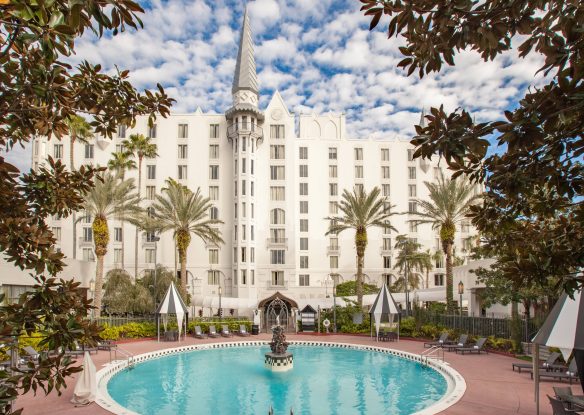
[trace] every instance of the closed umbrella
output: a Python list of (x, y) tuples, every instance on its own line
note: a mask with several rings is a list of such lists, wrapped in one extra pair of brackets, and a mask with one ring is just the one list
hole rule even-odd
[(91, 404), (95, 399), (97, 390), (96, 369), (94, 364), (88, 352), (86, 351), (84, 356), (83, 367), (74, 390), (74, 394), (71, 402), (75, 404), (75, 406), (81, 406)]

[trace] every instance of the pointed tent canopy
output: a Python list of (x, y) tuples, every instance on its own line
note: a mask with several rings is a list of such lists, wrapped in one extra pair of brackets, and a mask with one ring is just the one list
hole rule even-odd
[(371, 307), (369, 313), (373, 315), (373, 318), (375, 322), (376, 334), (379, 335), (379, 331), (382, 315), (394, 315), (399, 314), (399, 310), (396, 303), (391, 294), (386, 284), (384, 283), (380, 290)]
[(188, 313), (188, 309), (177, 290), (173, 282), (172, 281), (162, 301), (157, 310), (157, 315), (162, 315), (164, 327), (166, 328), (169, 314), (175, 314), (177, 319), (179, 338), (180, 338), (184, 316)]

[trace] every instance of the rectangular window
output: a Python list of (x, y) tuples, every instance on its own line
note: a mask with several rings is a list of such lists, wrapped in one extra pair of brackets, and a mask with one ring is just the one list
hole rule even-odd
[(116, 144), (116, 152), (119, 153), (123, 153), (127, 150), (125, 150), (125, 146), (121, 144)]
[(382, 184), (382, 195), (385, 197), (389, 197), (390, 195), (390, 185), (388, 184)]
[(247, 251), (245, 247), (241, 247), (241, 262), (244, 263), (246, 262), (246, 255)]
[(308, 219), (300, 219), (300, 232), (308, 232)]
[(383, 256), (383, 268), (386, 269), (391, 269), (391, 256)]
[(212, 165), (210, 166), (209, 167), (209, 175), (211, 180), (219, 180), (219, 166), (217, 165)]
[(338, 256), (330, 256), (329, 258), (330, 268), (333, 269), (337, 269), (338, 267)]
[(246, 162), (246, 158), (242, 158), (242, 173), (246, 173), (246, 167), (247, 163)]
[(219, 138), (219, 124), (210, 124), (210, 138), (216, 139)]
[(329, 214), (338, 214), (338, 203), (333, 201), (329, 202)]
[(209, 270), (208, 273), (208, 285), (215, 285), (215, 286), (219, 285), (220, 273), (219, 271), (215, 270)]
[(219, 157), (219, 145), (217, 144), (213, 144), (209, 145), (209, 158), (212, 159), (218, 159)]
[(364, 178), (363, 177), (363, 166), (355, 166), (355, 178), (360, 179)]
[(308, 194), (308, 183), (300, 183), (299, 186), (299, 194), (302, 196), (307, 196)]
[(271, 259), (271, 264), (276, 265), (281, 265), (285, 264), (285, 250), (272, 250), (270, 251)]
[(270, 137), (273, 139), (284, 139), (285, 137), (285, 130), (284, 125), (271, 125), (270, 130)]
[(336, 160), (337, 158), (337, 148), (335, 147), (329, 147), (329, 160)]
[(383, 179), (389, 179), (390, 177), (390, 167), (388, 166), (381, 166), (381, 174)]
[(390, 157), (389, 149), (387, 148), (382, 148), (381, 151), (381, 161), (388, 161), (390, 160), (389, 156)]
[(253, 263), (255, 262), (255, 249), (256, 248), (252, 247), (250, 249), (250, 262)]
[(284, 286), (284, 272), (282, 271), (272, 271), (271, 276), (272, 274), (272, 282), (271, 280), (272, 286)]
[(188, 124), (179, 124), (178, 127), (178, 138), (188, 138)]
[(147, 165), (147, 179), (152, 180), (156, 179), (156, 165)]
[(84, 154), (86, 159), (93, 159), (94, 157), (94, 145), (92, 144), (85, 144), (85, 154)]
[(270, 189), (270, 199), (273, 201), (284, 201), (285, 199), (285, 187), (281, 186), (271, 186)]
[(120, 264), (122, 261), (122, 249), (114, 249), (114, 263), (116, 264)]
[(308, 201), (300, 201), (299, 203), (300, 213), (303, 214), (307, 214), (308, 212)]
[(254, 194), (254, 183), (252, 180), (250, 183), (250, 194), (253, 198)]
[(186, 180), (187, 178), (187, 166), (185, 165), (179, 165), (178, 168), (178, 179), (181, 180)]
[(410, 180), (415, 180), (416, 178), (416, 167), (408, 167), (408, 175)]
[(444, 286), (444, 274), (435, 274), (434, 277), (434, 285), (437, 286)]
[(435, 268), (444, 268), (444, 258), (441, 254), (440, 256), (436, 258), (435, 263)]
[(156, 193), (156, 187), (154, 186), (146, 186), (146, 191), (145, 198), (148, 200), (154, 200)]
[(308, 165), (300, 165), (299, 168), (299, 176), (302, 177), (308, 177)]
[(329, 178), (336, 178), (338, 177), (338, 173), (337, 166), (335, 165), (329, 165)]
[(55, 144), (53, 148), (53, 155), (54, 159), (62, 159), (63, 157), (63, 145), (61, 144)]
[(254, 162), (253, 158), (250, 162), (250, 172), (253, 176), (254, 172)]
[(281, 228), (272, 228), (274, 229), (270, 229), (270, 238), (273, 243), (284, 243), (285, 241), (285, 229)]
[(307, 159), (308, 159), (308, 148), (306, 147), (300, 147), (299, 150), (299, 158), (304, 160)]
[(362, 161), (363, 159), (363, 149), (359, 147), (360, 148), (354, 148), (354, 152), (355, 160), (358, 161)]
[(464, 233), (468, 233), (470, 230), (470, 223), (466, 221), (462, 221), (464, 222), (461, 222), (461, 232)]
[(217, 186), (209, 186), (209, 196), (210, 200), (214, 201), (219, 200), (219, 187)]
[(52, 227), (51, 229), (53, 236), (57, 243), (60, 243), (61, 239), (61, 228), (59, 227)]
[(392, 248), (391, 242), (391, 238), (384, 237), (383, 240), (383, 250), (386, 251), (390, 251)]
[(234, 195), (237, 196), (238, 196), (238, 181), (236, 181), (238, 180), (234, 181)]
[(284, 159), (285, 157), (285, 146), (283, 145), (270, 145), (270, 158), (273, 159)]
[(309, 257), (307, 256), (300, 256), (300, 268), (303, 269), (308, 269), (309, 267)]
[(309, 286), (310, 284), (310, 276), (307, 274), (300, 274), (299, 277), (299, 286)]
[(416, 223), (414, 222), (408, 222), (409, 224), (409, 232), (413, 233), (417, 233), (418, 229), (418, 227)]
[(333, 250), (338, 250), (339, 248), (338, 242), (338, 238), (334, 237), (331, 237), (329, 241), (330, 245), (330, 249)]
[(244, 180), (242, 180), (241, 187), (241, 192), (243, 193), (241, 193), (244, 197), (246, 194), (246, 181)]
[(243, 285), (247, 285), (247, 270), (241, 270), (241, 284)]
[(91, 227), (84, 227), (83, 230), (83, 241), (86, 242), (92, 242), (93, 240), (93, 231)]
[(178, 158), (181, 159), (186, 159), (188, 156), (188, 146), (185, 144), (179, 144), (178, 147)]
[(122, 242), (123, 238), (123, 232), (122, 227), (115, 227), (114, 230), (114, 241), (117, 242)]
[(285, 166), (270, 166), (270, 176), (271, 180), (284, 180), (285, 178)]
[(329, 183), (329, 195), (332, 196), (337, 196), (338, 194), (338, 184), (336, 183)]
[(308, 250), (308, 239), (307, 237), (304, 237), (300, 238), (300, 250)]
[(357, 183), (359, 184), (355, 184), (354, 187), (357, 194), (362, 193), (364, 190), (364, 185), (361, 183)]
[(85, 261), (95, 261), (95, 257), (92, 248), (83, 248), (82, 253), (84, 262)]
[(155, 249), (145, 249), (145, 262), (148, 263), (155, 263)]
[(219, 250), (217, 249), (209, 249), (209, 264), (218, 264), (219, 262)]
[(157, 126), (158, 125), (154, 124), (148, 130), (148, 137), (153, 138), (157, 138)]
[(118, 130), (117, 132), (118, 138), (126, 138), (126, 131), (127, 127), (124, 125), (118, 125)]
[[(247, 140), (248, 142), (247, 138), (243, 137), (245, 138), (242, 138), (241, 142), (242, 152), (246, 152), (247, 146)], [(244, 119), (247, 117), (243, 117)]]
[(382, 233), (385, 234), (390, 234), (392, 229), (391, 228), (389, 221), (385, 221), (386, 225), (382, 228)]
[(408, 208), (408, 212), (411, 213), (416, 213), (417, 211), (417, 205), (416, 201), (409, 201)]
[(414, 160), (413, 156), (414, 152), (414, 149), (408, 149), (407, 152), (407, 157), (408, 161), (412, 161)]
[(409, 195), (409, 197), (417, 197), (417, 186), (415, 185), (408, 185)]
[[(254, 225), (250, 225), (250, 240), (253, 241), (254, 241)], [(252, 207), (253, 209), (253, 205), (252, 203)], [(253, 210), (252, 211), (253, 213)], [(253, 219), (253, 216), (252, 217)]]

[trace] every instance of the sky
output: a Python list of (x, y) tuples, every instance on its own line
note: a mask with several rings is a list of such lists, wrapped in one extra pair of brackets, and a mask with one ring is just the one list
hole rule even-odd
[[(247, 2), (255, 45), (256, 62), (260, 87), (260, 106), (265, 107), (276, 90), (280, 91), (290, 111), (297, 113), (346, 113), (347, 131), (351, 138), (385, 137), (390, 139), (412, 137), (422, 109), (443, 104), (449, 112), (459, 107), (469, 110), (478, 122), (500, 118), (504, 110), (514, 107), (530, 85), (539, 85), (543, 78), (535, 75), (542, 62), (539, 57), (532, 55), (525, 59), (518, 59), (516, 49), (504, 54), (492, 62), (483, 62), (477, 53), (465, 50), (457, 56), (454, 67), (447, 67), (439, 73), (419, 78), (417, 72), (409, 77), (395, 65), (403, 58), (397, 49), (405, 43), (399, 38), (388, 39), (386, 32), (388, 17), (384, 18), (373, 32), (368, 31), (370, 20), (359, 11), (359, 0), (257, 0)], [(73, 64), (85, 60), (100, 64), (109, 72), (116, 66), (131, 70), (131, 81), (139, 90), (152, 89), (159, 82), (176, 102), (171, 111), (179, 113), (194, 112), (198, 106), (205, 112), (222, 113), (231, 106), (231, 89), (245, 0), (153, 0), (141, 3), (147, 12), (142, 17), (144, 29), (126, 31), (114, 37), (107, 35), (100, 38), (88, 33), (76, 42), (76, 54), (71, 60)], [(30, 168), (30, 147), (9, 153), (7, 159), (22, 169)]]

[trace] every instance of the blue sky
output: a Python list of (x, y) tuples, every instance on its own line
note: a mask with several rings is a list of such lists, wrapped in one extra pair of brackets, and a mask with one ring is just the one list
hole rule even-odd
[[(255, 0), (248, 3), (256, 50), (256, 61), (261, 92), (261, 105), (265, 106), (275, 90), (279, 90), (290, 110), (297, 113), (311, 113), (344, 112), (347, 116), (347, 132), (352, 138), (383, 137), (390, 138), (411, 136), (422, 108), (444, 104), (447, 110), (463, 107), (472, 112), (478, 121), (499, 118), (505, 109), (514, 107), (529, 85), (541, 83), (541, 76), (534, 76), (542, 61), (536, 55), (520, 60), (514, 50), (501, 56), (494, 62), (483, 63), (477, 53), (464, 51), (456, 58), (456, 66), (420, 80), (415, 74), (409, 77), (395, 65), (402, 59), (397, 48), (403, 44), (400, 38), (386, 39), (386, 19), (371, 33), (368, 29), (370, 20), (361, 14), (359, 0)], [(131, 70), (131, 80), (138, 89), (152, 88), (159, 82), (177, 102), (172, 112), (193, 112), (199, 105), (204, 112), (223, 112), (231, 105), (231, 87), (244, 4), (244, 0), (155, 0), (142, 3), (145, 8), (144, 29), (101, 38), (88, 34), (76, 43), (77, 54), (72, 60), (77, 63), (85, 59), (111, 70), (116, 66)], [(25, 169), (30, 163), (29, 149), (9, 154), (8, 159)]]

